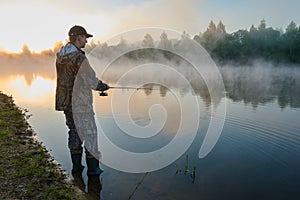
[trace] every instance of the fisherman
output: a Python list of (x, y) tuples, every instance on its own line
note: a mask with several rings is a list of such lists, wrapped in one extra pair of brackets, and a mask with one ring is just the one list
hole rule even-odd
[(90, 176), (100, 175), (102, 171), (99, 166), (100, 153), (98, 150), (96, 122), (94, 118), (92, 90), (103, 91), (110, 89), (108, 85), (97, 78), (95, 72), (89, 63), (84, 51), (81, 49), (85, 47), (88, 38), (93, 37), (81, 26), (75, 25), (70, 29), (68, 34), (69, 38), (69, 42), (64, 46), (60, 50), (57, 54), (56, 65), (57, 81), (55, 103), (55, 109), (58, 111), (63, 111), (65, 116), (67, 128), (69, 129), (68, 134), (68, 146), (70, 150), (73, 167), (72, 168), (72, 174), (81, 174), (84, 167), (82, 165), (82, 157), (83, 149), (82, 145), (84, 140), (84, 143), (87, 168), (87, 175)]

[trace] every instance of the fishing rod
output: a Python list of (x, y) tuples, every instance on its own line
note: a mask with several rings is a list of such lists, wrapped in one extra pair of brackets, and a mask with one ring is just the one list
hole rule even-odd
[(146, 87), (109, 87), (109, 89), (130, 89), (139, 90), (142, 89), (151, 90), (154, 88)]
[[(115, 86), (113, 87), (109, 87), (109, 89), (125, 89), (130, 90), (128, 89), (138, 90), (142, 89), (147, 90), (156, 90), (156, 89), (148, 87), (125, 87), (119, 86)], [(106, 92), (102, 91), (100, 91), (99, 94), (101, 96), (108, 96), (108, 94)]]

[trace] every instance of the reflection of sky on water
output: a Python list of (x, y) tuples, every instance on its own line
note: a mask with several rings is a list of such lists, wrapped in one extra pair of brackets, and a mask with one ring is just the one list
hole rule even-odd
[(19, 75), (20, 76), (9, 76), (5, 78), (1, 78), (0, 81), (1, 86), (1, 90), (9, 95), (11, 94), (17, 102), (29, 102), (37, 104), (42, 104), (46, 102), (47, 102), (48, 105), (54, 105), (53, 98), (52, 98), (54, 90), (56, 84), (54, 80), (46, 79), (44, 79), (38, 76), (33, 80), (32, 80), (31, 84), (28, 84), (23, 76)]
[[(146, 95), (143, 91), (139, 90), (134, 92), (129, 98), (128, 112), (127, 109), (112, 107), (112, 92), (110, 92), (108, 96), (103, 99), (95, 96), (95, 110), (97, 111), (96, 115), (99, 123), (106, 135), (112, 142), (126, 150), (133, 152), (146, 152), (153, 151), (162, 147), (169, 143), (177, 132), (181, 122), (181, 109), (175, 97), (170, 93), (163, 97), (161, 97), (158, 90), (152, 92), (150, 96)], [(114, 90), (113, 93), (118, 93), (122, 100), (126, 101), (129, 97), (125, 94), (129, 91)], [(191, 126), (185, 128), (187, 134), (198, 130)], [(193, 112), (192, 108), (189, 118), (193, 118), (195, 114)], [(109, 111), (101, 109), (104, 107), (109, 107)], [(194, 98), (193, 96), (183, 98)], [(113, 105), (117, 105), (119, 100)], [(187, 121), (191, 121), (191, 119), (187, 119)], [(125, 105), (120, 104), (121, 107)], [(113, 109), (114, 113), (111, 112)], [(154, 107), (159, 105), (159, 107)]]

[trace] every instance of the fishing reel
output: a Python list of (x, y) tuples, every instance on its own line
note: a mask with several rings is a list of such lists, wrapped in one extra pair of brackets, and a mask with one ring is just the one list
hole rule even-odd
[[(128, 89), (138, 90), (142, 89), (147, 90), (153, 90), (153, 88), (151, 87), (110, 87), (107, 89), (125, 89), (130, 90)], [(103, 91), (99, 91), (99, 96), (108, 96), (108, 95), (107, 93)]]
[(108, 94), (106, 92), (102, 91), (100, 91), (99, 94), (99, 96), (108, 96)]

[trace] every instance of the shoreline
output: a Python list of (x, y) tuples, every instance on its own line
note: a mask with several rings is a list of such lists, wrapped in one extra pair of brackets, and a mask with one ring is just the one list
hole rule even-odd
[(0, 90), (0, 199), (86, 199), (83, 191), (80, 190), (70, 179), (65, 171), (59, 165), (50, 154), (49, 152), (42, 144), (35, 135), (33, 130), (27, 120), (31, 116), (27, 114), (28, 110), (19, 108), (14, 102), (13, 98), (4, 94)]

